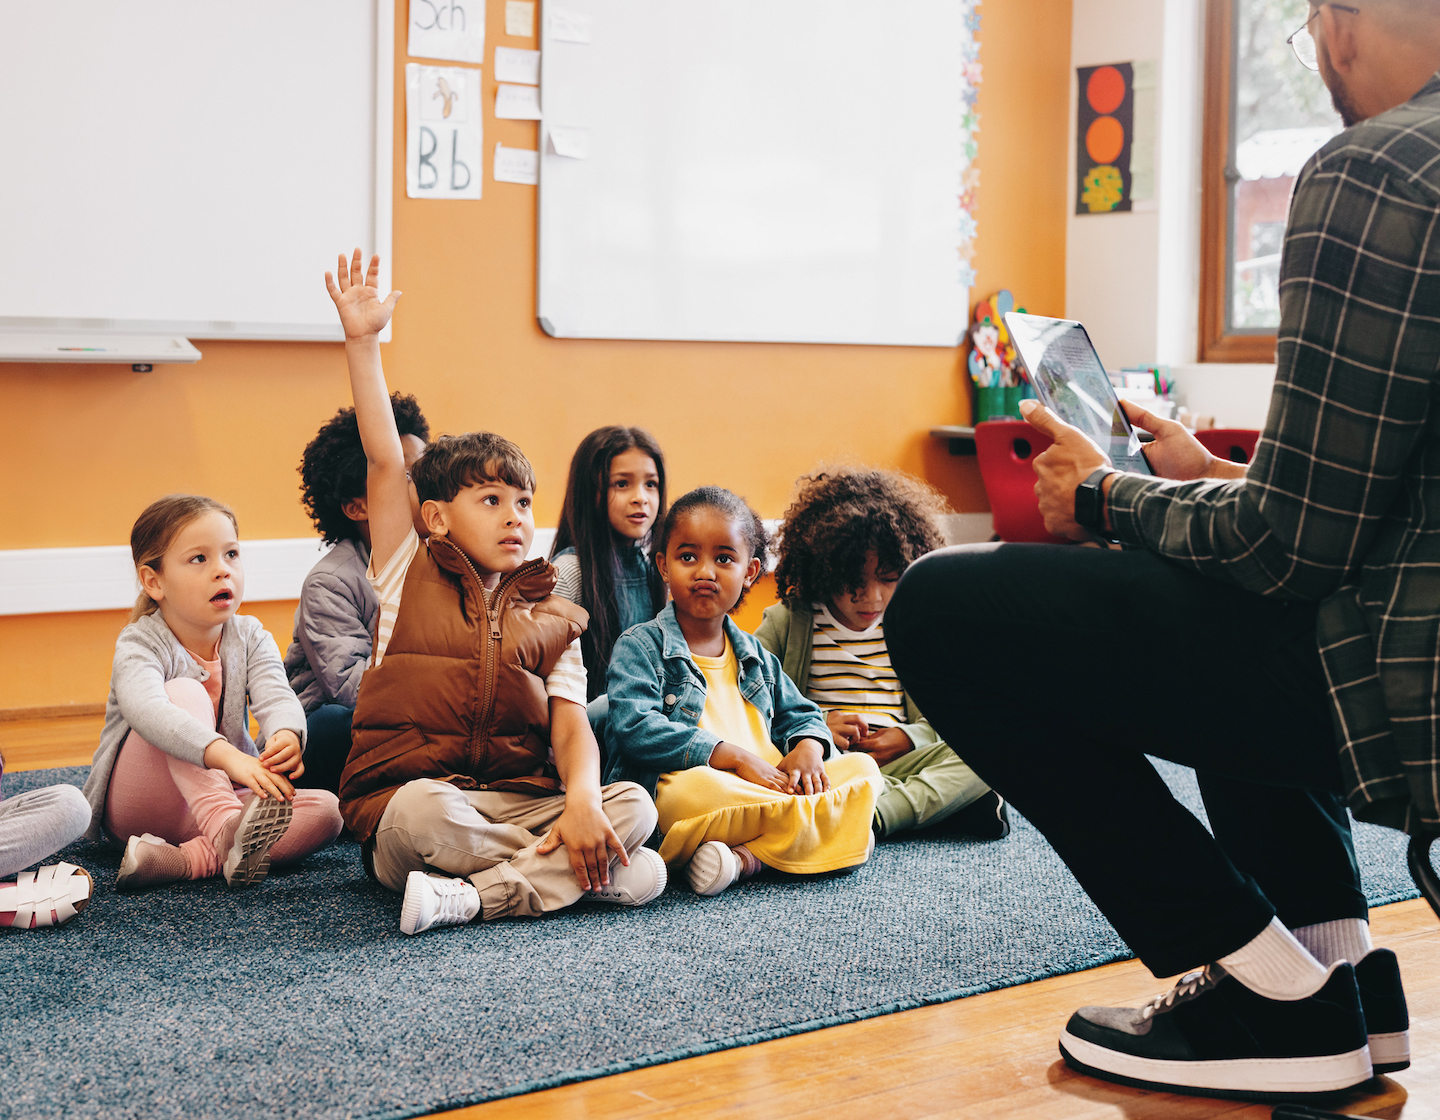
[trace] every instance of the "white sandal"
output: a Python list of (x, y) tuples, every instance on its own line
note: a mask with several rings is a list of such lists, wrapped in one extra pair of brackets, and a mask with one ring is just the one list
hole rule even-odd
[(24, 929), (47, 927), (64, 924), (86, 908), (92, 893), (93, 883), (88, 871), (71, 864), (63, 862), (20, 873), (14, 883), (0, 883), (0, 912), (14, 912), (10, 924), (13, 928)]

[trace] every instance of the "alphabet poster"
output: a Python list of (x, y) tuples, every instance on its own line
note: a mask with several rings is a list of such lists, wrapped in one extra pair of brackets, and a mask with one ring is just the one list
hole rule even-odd
[(1077, 191), (1075, 213), (1081, 215), (1132, 210), (1131, 150), (1134, 137), (1134, 73), (1131, 63), (1118, 63), (1102, 66), (1078, 68), (1079, 102), (1077, 125)]
[(479, 63), (483, 63), (485, 48), (485, 0), (410, 0), (407, 51), (409, 56)]
[(406, 181), (408, 198), (481, 199), (483, 127), (480, 94), (480, 68), (434, 67), (410, 63), (406, 65)]

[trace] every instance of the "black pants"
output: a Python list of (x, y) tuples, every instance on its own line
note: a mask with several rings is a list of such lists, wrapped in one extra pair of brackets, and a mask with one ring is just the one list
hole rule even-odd
[[(1315, 636), (1315, 604), (1270, 600), (1200, 576), (1146, 552), (1019, 544), (957, 547), (926, 556), (906, 571), (885, 616), (887, 646), (907, 692), (955, 751), (1044, 834), (1130, 947), (1158, 977), (1178, 973), (1230, 953), (1259, 933), (1276, 913), (1289, 928), (1367, 914), (1343, 798), (1335, 739)], [(1146, 753), (1195, 767), (1214, 837), (1169, 792)]]

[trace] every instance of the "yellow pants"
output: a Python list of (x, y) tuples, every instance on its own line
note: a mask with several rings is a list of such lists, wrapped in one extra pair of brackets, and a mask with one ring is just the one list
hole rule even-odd
[[(825, 763), (832, 787), (827, 792), (813, 795), (784, 794), (749, 782), (733, 773), (704, 766), (663, 774), (658, 781), (655, 800), (664, 837), (660, 853), (669, 867), (677, 868), (687, 863), (701, 844), (715, 839), (732, 846), (744, 845), (766, 866), (790, 873), (819, 873), (864, 864), (868, 853), (876, 798), (885, 786), (875, 762), (867, 754), (844, 754)], [(781, 759), (777, 750), (772, 763)]]

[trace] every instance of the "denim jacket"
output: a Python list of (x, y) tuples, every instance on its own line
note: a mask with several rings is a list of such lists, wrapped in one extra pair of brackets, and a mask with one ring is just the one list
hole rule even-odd
[[(668, 604), (656, 618), (626, 631), (615, 644), (609, 668), (607, 742), (611, 759), (605, 781), (635, 781), (654, 795), (660, 774), (707, 764), (720, 736), (697, 727), (706, 699), (706, 684), (680, 629), (673, 604)], [(832, 741), (820, 709), (802, 694), (784, 673), (778, 660), (727, 617), (723, 624), (738, 661), (739, 686), (743, 697), (763, 715), (772, 741), (784, 755), (802, 738), (814, 738), (824, 745), (826, 759), (832, 755)]]

